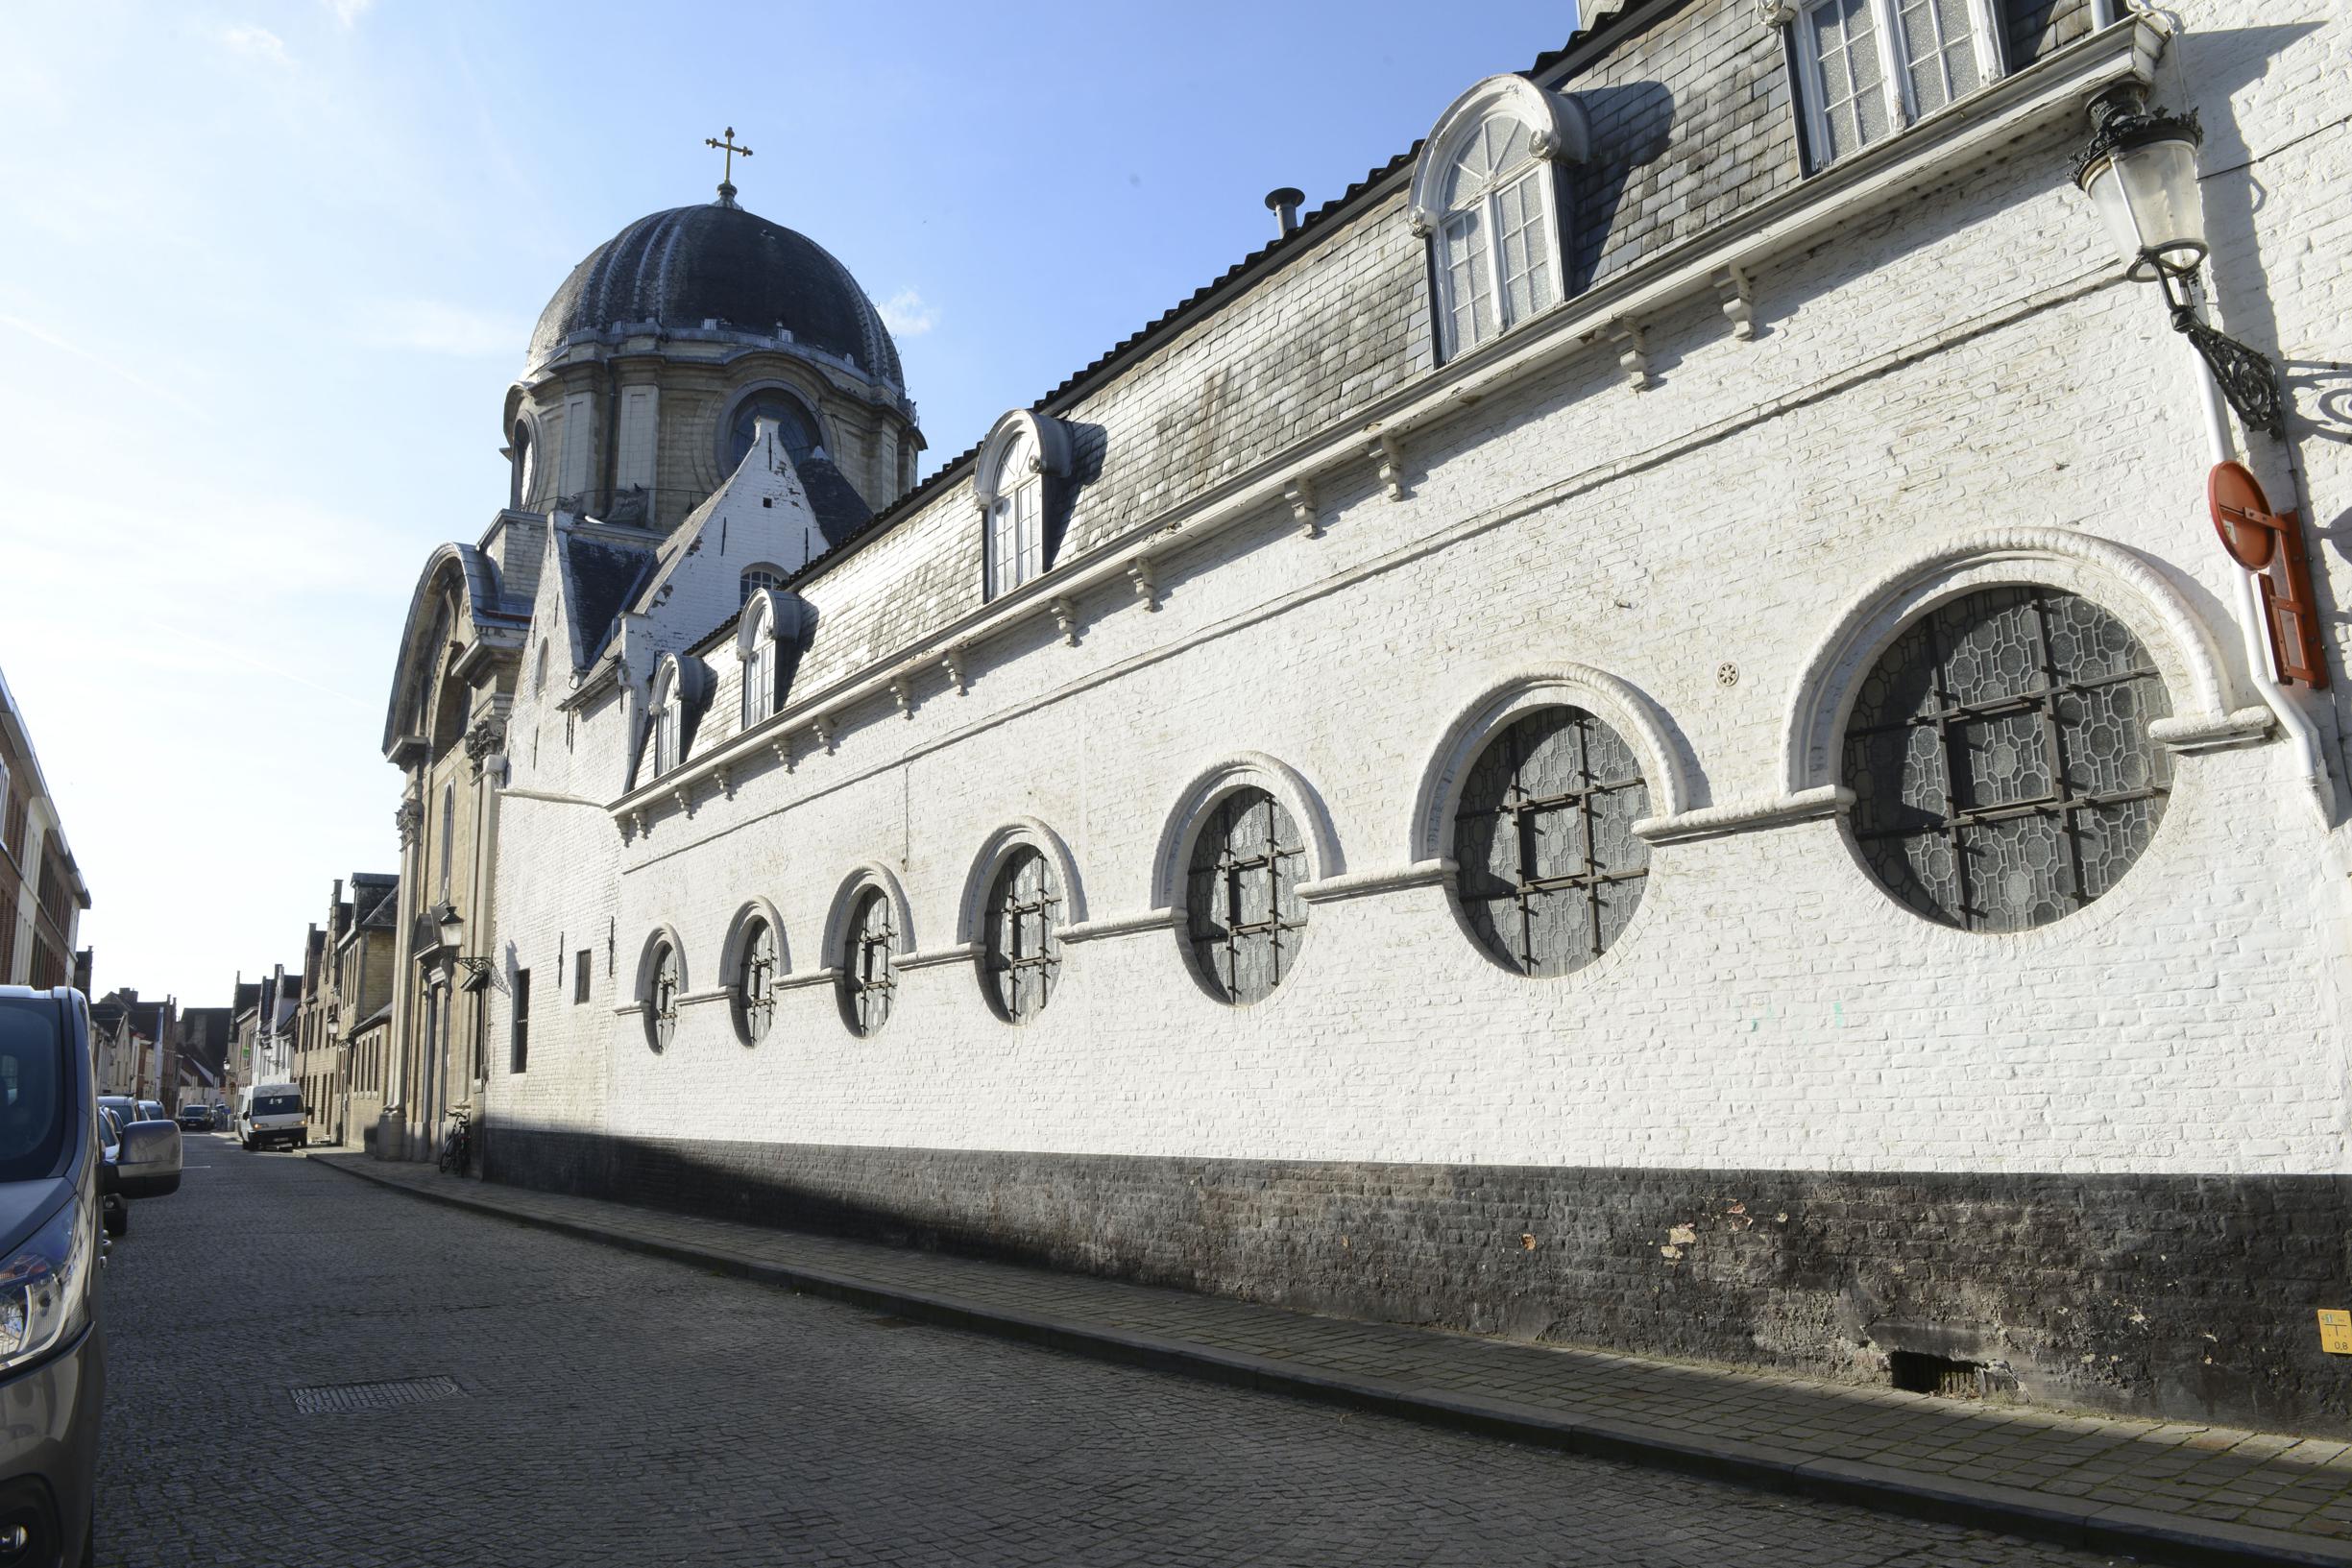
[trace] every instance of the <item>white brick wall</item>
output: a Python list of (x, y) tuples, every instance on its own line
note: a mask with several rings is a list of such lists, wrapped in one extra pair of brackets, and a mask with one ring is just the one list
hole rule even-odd
[[(594, 1002), (538, 999), (529, 1073), (492, 1083), (495, 1117), (617, 1133), (938, 1146), (1412, 1161), (2005, 1170), (2339, 1171), (2347, 1169), (2343, 865), (2277, 743), (2183, 757), (2153, 844), (2114, 893), (2074, 917), (2023, 936), (1966, 935), (1905, 913), (1863, 871), (1837, 822), (1819, 819), (1659, 846), (1639, 915), (1601, 961), (1556, 981), (1509, 976), (1471, 945), (1435, 884), (1316, 904), (1296, 975), (1261, 1006), (1226, 1008), (1195, 982), (1173, 929), (1147, 929), (1071, 945), (1052, 1005), (1025, 1027), (998, 1022), (966, 957), (908, 969), (887, 1028), (853, 1039), (826, 984), (787, 989), (763, 1045), (737, 1045), (715, 969), (730, 920), (754, 896), (773, 901), (791, 975), (839, 962), (816, 947), (844, 877), (873, 861), (904, 883), (917, 953), (952, 949), (975, 857), (995, 829), (1034, 816), (1067, 840), (1092, 921), (1144, 914), (1171, 803), (1206, 764), (1256, 750), (1297, 768), (1335, 829), (1340, 873), (1382, 872), (1412, 859), (1414, 802), (1449, 722), (1510, 677), (1575, 662), (1630, 682), (1662, 715), (1700, 808), (1783, 795), (1789, 715), (1814, 647), (1922, 551), (2006, 527), (2064, 530), (2147, 563), (2219, 651), (2225, 708), (2252, 705), (2231, 622), (2229, 567), (2211, 539), (2193, 371), (2150, 291), (2112, 281), (2104, 233), (2063, 174), (2072, 130), (2029, 137), (2000, 164), (1861, 221), (1757, 279), (1758, 338), (1734, 340), (1712, 300), (1696, 299), (1646, 324), (1657, 387), (1637, 394), (1597, 345), (1407, 445), (1403, 501), (1381, 497), (1367, 464), (1324, 480), (1324, 535), (1306, 540), (1281, 505), (1162, 555), (1156, 614), (1121, 588), (1083, 598), (1075, 648), (1040, 615), (968, 652), (968, 696), (934, 671), (912, 686), (909, 718), (885, 693), (845, 713), (837, 750), (748, 763), (630, 838), (600, 806), (620, 794), (627, 761), (618, 701), (516, 772), (501, 824), (498, 915), (510, 960), (551, 977), (559, 946), (597, 950)], [(2194, 17), (2159, 85), (2262, 152), (2263, 205), (2227, 229), (2229, 200), (2210, 193), (2225, 317), (2307, 365), (2345, 357), (2348, 27), (2337, 16), (2289, 37), (2248, 1)], [(809, 588), (819, 633), (793, 697), (921, 646), (921, 630), (969, 607), (940, 589), (939, 562), (959, 551), (978, 592), (978, 512), (959, 487)], [(1201, 339), (1277, 331), (1359, 291), (1422, 290), (1393, 205), (1314, 270), (1296, 270), (1067, 416), (1103, 424), (1112, 458), (1201, 405)], [(622, 1003), (647, 932), (667, 922), (683, 936), (690, 999), (671, 1048), (657, 1057)], [(2176, 712), (2190, 712), (2193, 656), (2112, 574), (2024, 562), (2020, 578), (2070, 569), (2165, 660)], [(2295, 448), (2323, 527), (2352, 495), (2352, 446), (2307, 438)], [(698, 751), (736, 731), (733, 644), (705, 654), (719, 678)], [(564, 721), (523, 691), (515, 728), (560, 736)], [(2333, 544), (2315, 550), (2331, 603), (2348, 589)], [(1138, 490), (1127, 512), (1088, 527), (1133, 527), (1159, 502)], [(2293, 482), (2272, 447), (2254, 459), (2281, 495)]]

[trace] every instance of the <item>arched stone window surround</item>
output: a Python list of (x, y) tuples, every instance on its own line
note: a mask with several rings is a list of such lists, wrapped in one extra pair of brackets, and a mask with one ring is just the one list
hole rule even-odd
[(2211, 628), (2181, 591), (2143, 557), (2109, 541), (2065, 528), (2025, 527), (1979, 530), (1913, 555), (1880, 571), (1870, 588), (1851, 601), (1812, 647), (1794, 684), (1782, 727), (1782, 785), (1789, 795), (1839, 785), (1843, 738), (1862, 677), (1894, 639), (1931, 608), (1977, 589), (2007, 586), (2043, 586), (2078, 594), (2117, 616), (2139, 638), (2154, 661), (2173, 703), (2173, 716), (2150, 727), (2158, 742), (2187, 750), (2258, 733), (2267, 724), (2267, 712), (2231, 712), (2229, 680)]
[[(1085, 920), (1086, 902), (1074, 859), (1061, 836), (1038, 818), (1020, 817), (999, 828), (985, 839), (968, 873), (957, 914), (957, 943), (973, 953), (975, 974), (987, 1000), (991, 982), (986, 969), (990, 907), (998, 880), (1018, 854), (1032, 849), (1042, 856), (1056, 884), (1061, 906), (1056, 924), (1060, 931)], [(990, 1012), (1006, 1023), (997, 1005), (990, 998)]]
[(787, 379), (768, 377), (746, 382), (729, 395), (714, 429), (712, 457), (717, 473), (723, 477), (734, 470), (730, 450), (735, 423), (746, 405), (772, 396), (784, 396), (796, 403), (816, 438), (814, 446), (830, 455), (835, 449), (827, 423), (820, 415), (816, 400), (805, 387)]
[[(1072, 446), (1067, 427), (1058, 420), (1018, 408), (1001, 416), (982, 442), (975, 462), (974, 493), (982, 515), (982, 580), (989, 597), (995, 597), (1052, 569), (1059, 543), (1066, 484), (1072, 470)], [(1014, 493), (1024, 484), (1034, 484), (1035, 569), (1014, 580), (998, 570), (998, 504), (1014, 505)], [(1021, 471), (1007, 471), (1009, 460)]]
[(1657, 703), (1627, 681), (1592, 666), (1565, 662), (1537, 670), (1488, 679), (1480, 695), (1456, 712), (1432, 747), (1416, 795), (1407, 846), (1408, 861), (1417, 864), (1451, 858), (1454, 817), (1468, 772), (1489, 744), (1507, 725), (1539, 709), (1561, 706), (1583, 708), (1615, 730), (1637, 752), (1650, 792), (1652, 818), (1669, 818), (1690, 808), (1693, 782), (1672, 722)]
[(509, 425), (510, 508), (517, 511), (532, 510), (533, 494), (537, 488), (540, 463), (545, 451), (536, 413), (526, 405), (519, 408)]
[(772, 937), (776, 963), (771, 981), (771, 1003), (781, 982), (790, 972), (790, 958), (783, 923), (774, 905), (765, 897), (754, 896), (740, 907), (733, 916), (723, 939), (717, 979), (718, 987), (728, 1000), (739, 1041), (748, 1047), (758, 1043), (745, 1037), (742, 1017), (741, 971), (755, 921), (764, 922)]
[[(1337, 835), (1320, 796), (1296, 769), (1266, 753), (1247, 752), (1231, 756), (1200, 771), (1178, 796), (1164, 824), (1153, 857), (1152, 908), (1182, 914), (1189, 863), (1198, 835), (1211, 808), (1229, 793), (1250, 785), (1268, 791), (1283, 808), (1303, 832), (1308, 858), (1306, 882), (1335, 878), (1345, 869)], [(1179, 944), (1184, 942), (1180, 920), (1176, 922)]]
[(653, 928), (641, 946), (630, 1005), (620, 1010), (640, 1014), (648, 1047), (657, 1050), (664, 1049), (655, 1034), (654, 986), (659, 956), (666, 947), (673, 956), (677, 975), (676, 994), (671, 1004), (675, 1007), (691, 995), (691, 978), (686, 947), (674, 927), (665, 922)]
[[(1568, 253), (1567, 207), (1558, 171), (1560, 162), (1582, 163), (1589, 156), (1589, 135), (1584, 109), (1569, 97), (1539, 87), (1525, 76), (1508, 73), (1484, 79), (1464, 92), (1438, 119), (1415, 161), (1406, 209), (1409, 226), (1429, 242), (1433, 282), (1432, 301), (1441, 358), (1449, 358), (1509, 330), (1518, 322), (1500, 322), (1489, 334), (1461, 342), (1449, 319), (1448, 183), (1458, 161), (1491, 122), (1505, 117), (1526, 127), (1529, 150), (1540, 173), (1541, 209), (1548, 219), (1550, 298), (1536, 304), (1528, 314), (1540, 314), (1566, 298), (1564, 268)], [(1490, 233), (1486, 255), (1499, 255), (1495, 240)]]
[(1086, 919), (1086, 900), (1074, 859), (1061, 836), (1040, 819), (1026, 816), (1013, 819), (997, 829), (983, 842), (969, 870), (958, 907), (956, 939), (958, 944), (977, 946), (984, 941), (988, 900), (999, 874), (1019, 850), (1031, 847), (1042, 853), (1059, 883), (1064, 904), (1064, 924), (1075, 925)]

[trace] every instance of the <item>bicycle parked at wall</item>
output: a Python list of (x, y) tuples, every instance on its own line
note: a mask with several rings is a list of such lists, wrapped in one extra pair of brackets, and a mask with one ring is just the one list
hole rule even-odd
[(449, 1124), (437, 1159), (437, 1167), (443, 1173), (467, 1174), (472, 1157), (472, 1123), (470, 1107), (462, 1104), (451, 1108), (449, 1115)]

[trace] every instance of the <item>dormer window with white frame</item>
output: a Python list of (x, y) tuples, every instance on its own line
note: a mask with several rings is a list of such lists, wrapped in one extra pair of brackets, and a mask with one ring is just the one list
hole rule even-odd
[(1502, 75), (1480, 82), (1447, 109), (1424, 143), (1414, 169), (1407, 215), (1414, 229), (1429, 241), (1440, 359), (1443, 361), (1499, 335), (1560, 302), (1564, 296), (1564, 196), (1558, 168), (1562, 161), (1584, 162), (1589, 149), (1584, 111), (1572, 99), (1539, 87), (1523, 76)]
[(806, 606), (797, 596), (779, 590), (763, 590), (753, 594), (739, 622), (737, 647), (742, 669), (741, 722), (745, 731), (774, 715), (783, 703), (805, 640)]
[(676, 665), (666, 661), (656, 676), (651, 700), (651, 733), (649, 744), (652, 776), (657, 778), (670, 772), (679, 761), (680, 708)]
[(1893, 133), (2000, 77), (2006, 71), (2000, 20), (1991, 0), (1811, 0), (1787, 7), (1811, 166), (1822, 168)]
[(1070, 442), (1061, 422), (1024, 409), (1003, 415), (982, 444), (976, 469), (975, 491), (982, 510), (985, 596), (994, 600), (1043, 574), (1051, 567), (1059, 534), (1060, 483), (1070, 474)]

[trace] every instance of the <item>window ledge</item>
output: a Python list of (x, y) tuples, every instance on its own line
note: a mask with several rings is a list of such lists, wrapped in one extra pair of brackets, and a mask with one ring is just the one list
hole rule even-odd
[(1838, 816), (1851, 808), (1855, 798), (1853, 791), (1841, 785), (1823, 785), (1780, 796), (1753, 799), (1637, 821), (1631, 831), (1651, 845), (1692, 842)]
[(1296, 891), (1300, 900), (1309, 904), (1329, 903), (1443, 883), (1456, 873), (1456, 862), (1447, 858), (1437, 858), (1339, 875), (1299, 884)]
[(895, 967), (903, 971), (974, 961), (980, 956), (981, 947), (976, 943), (965, 943), (938, 949), (898, 955), (895, 959)]
[(837, 967), (826, 967), (774, 977), (770, 983), (778, 992), (813, 986), (837, 984), (842, 976), (842, 971)]
[(1170, 907), (1129, 913), (1078, 923), (1062, 928), (1056, 934), (1057, 940), (1064, 945), (1174, 928), (1178, 912)]
[(2146, 729), (2150, 738), (2173, 752), (2190, 755), (2254, 745), (2267, 739), (2274, 727), (2274, 716), (2267, 707), (2257, 705), (2221, 713), (2168, 717), (2150, 722)]

